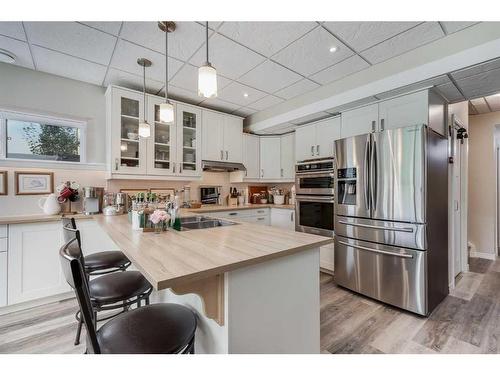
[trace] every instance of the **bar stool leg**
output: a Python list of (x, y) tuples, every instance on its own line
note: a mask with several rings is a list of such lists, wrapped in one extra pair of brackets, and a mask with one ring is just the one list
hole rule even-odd
[(76, 318), (78, 322), (77, 332), (76, 335), (74, 344), (75, 346), (79, 345), (80, 341), (81, 333), (83, 322), (81, 317), (80, 310), (76, 312)]
[(141, 300), (139, 297), (137, 300), (137, 308), (140, 308), (141, 306)]
[(149, 305), (150, 304), (150, 300), (149, 295), (148, 295), (145, 300), (145, 305)]

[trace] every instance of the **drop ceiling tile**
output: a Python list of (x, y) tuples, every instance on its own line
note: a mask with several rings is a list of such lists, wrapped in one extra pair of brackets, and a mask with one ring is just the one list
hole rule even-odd
[(443, 22), (442, 20), (441, 25), (444, 27), (446, 34), (450, 34), (461, 30), (471, 26), (477, 23), (478, 22), (467, 22), (455, 21)]
[[(176, 22), (176, 30), (169, 34), (169, 55), (183, 61), (187, 61), (205, 41), (205, 29), (199, 24), (195, 22)], [(165, 50), (165, 33), (159, 29), (156, 22), (124, 22), (120, 37), (124, 39), (164, 54)]]
[(113, 35), (118, 36), (122, 23), (122, 22), (111, 21), (95, 22), (90, 22), (84, 21), (86, 22), (79, 22), (81, 23), (88, 26), (98, 29), (102, 31)]
[(465, 100), (465, 99), (460, 92), (452, 82), (441, 85), (438, 85), (437, 88), (446, 99), (450, 102), (454, 102), (461, 101)]
[[(111, 62), (110, 66), (131, 73), (142, 76), (143, 72), (143, 68), (137, 64), (137, 58), (144, 57), (152, 61), (152, 66), (146, 69), (146, 77), (155, 80), (164, 82), (165, 78), (165, 56), (157, 52), (151, 50), (123, 40), (119, 40)], [(182, 62), (173, 58), (169, 58), (169, 80), (173, 77), (176, 72), (180, 69), (183, 64)]]
[[(197, 92), (190, 91), (183, 88), (176, 87), (172, 85), (169, 85), (169, 98), (170, 98), (189, 103), (196, 105), (202, 102), (204, 98), (199, 97), (197, 93)], [(165, 96), (164, 95), (164, 89), (162, 89), (161, 95)]]
[(355, 55), (350, 57), (345, 60), (323, 70), (309, 77), (311, 79), (319, 83), (323, 84), (327, 84), (364, 69), (369, 67), (370, 65), (358, 55)]
[(90, 83), (97, 85), (101, 85), (105, 76), (107, 67), (58, 52), (46, 49), (42, 47), (34, 46), (33, 45), (32, 50), (37, 67), (37, 70), (56, 75)]
[[(176, 74), (171, 80), (171, 84), (178, 87), (194, 92), (198, 92), (198, 68), (193, 66), (189, 64), (185, 64)], [(229, 84), (232, 81), (218, 74), (217, 79), (218, 90), (220, 90)]]
[(320, 113), (315, 113), (310, 115), (304, 116), (290, 122), (295, 125), (300, 125), (319, 120), (327, 117), (331, 117), (331, 114), (327, 112), (318, 112)]
[(423, 45), (443, 37), (445, 36), (441, 28), (437, 22), (426, 22), (422, 24), (404, 32), (394, 37), (372, 47), (362, 52), (361, 55), (374, 64), (384, 61), (393, 57), (404, 53)]
[(396, 35), (417, 25), (420, 22), (325, 22), (323, 25), (329, 30), (358, 52), (362, 51)]
[(272, 95), (268, 95), (263, 98), (256, 101), (250, 104), (251, 107), (256, 109), (260, 111), (276, 105), (283, 102), (284, 100), (280, 98), (276, 97)]
[(314, 22), (225, 22), (218, 31), (222, 34), (268, 57), (272, 55), (280, 50), (318, 25)]
[[(322, 27), (318, 27), (273, 56), (274, 60), (291, 69), (306, 76), (313, 74), (323, 69), (343, 60), (348, 57), (353, 55), (353, 52)], [(334, 46), (337, 48), (337, 52), (330, 52), (330, 48)]]
[[(137, 75), (116, 69), (110, 68), (107, 73), (104, 82), (105, 87), (111, 84), (135, 90), (142, 91), (143, 87), (143, 80), (142, 76)], [(155, 94), (163, 87), (163, 82), (157, 81), (150, 79), (146, 79), (146, 90), (148, 93)]]
[(492, 111), (500, 111), (500, 94), (494, 94), (496, 95), (492, 95), (485, 97), (485, 99), (487, 102)]
[[(219, 34), (214, 34), (209, 40), (209, 56), (210, 62), (217, 70), (217, 72), (231, 79), (236, 79), (250, 70), (266, 59), (264, 57), (238, 44)], [(191, 65), (200, 66), (206, 61), (206, 55), (205, 48), (201, 48), (190, 60)]]
[(239, 116), (245, 117), (249, 116), (257, 112), (255, 109), (246, 107), (242, 107), (232, 113)]
[(204, 101), (200, 103), (200, 106), (221, 111), (228, 113), (232, 113), (233, 112), (239, 108), (239, 106), (225, 101), (217, 98), (210, 98), (212, 99), (207, 99)]
[(472, 98), (480, 96), (483, 96), (498, 92), (500, 91), (500, 69), (495, 69), (479, 74), (459, 80), (456, 80), (456, 82), (464, 94), (468, 98)]
[(302, 79), (300, 75), (295, 73), (288, 69), (281, 66), (273, 61), (267, 60), (238, 79), (238, 81), (269, 93), (273, 93), (290, 85)]
[(16, 59), (14, 65), (16, 65), (32, 69), (34, 69), (33, 60), (27, 43), (14, 39), (2, 36), (0, 36), (0, 48), (8, 51), (15, 55)]
[[(239, 105), (236, 109), (242, 106), (246, 106), (267, 95), (266, 93), (236, 82), (232, 82), (224, 88), (218, 93), (218, 98), (228, 102), (233, 103)], [(247, 94), (247, 96), (244, 95)]]
[(436, 86), (446, 84), (451, 82), (446, 75), (443, 75), (426, 80), (417, 82), (412, 84), (382, 93), (377, 94), (378, 99), (385, 99), (396, 96), (401, 95), (417, 90), (422, 89), (426, 87)]
[(479, 114), (487, 113), (491, 111), (490, 110), (484, 98), (476, 98), (478, 99), (473, 99), (470, 101), (473, 105), (478, 113)]
[(75, 22), (26, 22), (25, 26), (29, 41), (33, 44), (37, 45), (95, 62), (104, 65), (108, 65), (115, 46), (116, 37)]
[(452, 77), (456, 80), (482, 73), (495, 69), (500, 68), (500, 58), (498, 58), (493, 60), (462, 69), (458, 71), (451, 73)]
[(469, 115), (477, 115), (478, 113), (477, 111), (470, 101), (468, 103)]
[(288, 100), (297, 96), (311, 91), (321, 86), (307, 78), (302, 80), (274, 93), (275, 95)]
[(26, 37), (22, 24), (22, 22), (11, 22), (7, 21), (5, 22), (0, 22), (0, 33), (1, 35), (13, 38), (20, 40), (26, 41)]

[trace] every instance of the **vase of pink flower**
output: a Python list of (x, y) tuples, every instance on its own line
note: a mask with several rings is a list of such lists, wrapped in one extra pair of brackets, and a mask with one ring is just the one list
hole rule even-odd
[(166, 211), (162, 210), (156, 210), (149, 216), (149, 220), (154, 224), (154, 232), (157, 233), (161, 233), (166, 227), (166, 223), (170, 220), (170, 216)]

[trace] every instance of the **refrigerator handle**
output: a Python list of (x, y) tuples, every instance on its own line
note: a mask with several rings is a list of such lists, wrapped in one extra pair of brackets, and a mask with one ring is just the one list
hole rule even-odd
[(374, 137), (373, 139), (371, 150), (370, 165), (370, 195), (372, 207), (372, 211), (375, 212), (377, 205), (378, 183), (377, 184), (378, 179), (377, 160), (377, 144)]
[(365, 146), (365, 151), (364, 160), (365, 164), (364, 173), (363, 179), (364, 177), (364, 200), (365, 206), (367, 210), (370, 210), (370, 206), (369, 195), (370, 191), (369, 184), (370, 183), (369, 178), (370, 155), (370, 137), (368, 137)]
[(379, 254), (386, 255), (388, 255), (403, 258), (413, 258), (413, 256), (409, 254), (403, 253), (399, 253), (381, 250), (363, 246), (350, 243), (342, 241), (339, 241), (339, 244), (341, 244), (345, 246), (354, 248)]

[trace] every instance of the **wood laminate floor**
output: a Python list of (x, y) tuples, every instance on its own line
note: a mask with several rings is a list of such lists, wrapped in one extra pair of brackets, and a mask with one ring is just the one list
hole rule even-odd
[[(464, 273), (458, 278), (456, 287), (427, 319), (388, 306), (338, 287), (333, 283), (331, 275), (321, 274), (321, 353), (435, 353), (500, 353), (500, 260), (492, 261), (476, 258), (470, 258), (470, 272)], [(83, 353), (85, 349), (85, 330), (82, 331), (82, 343), (78, 346), (73, 345), (76, 326), (74, 315), (77, 308), (75, 298), (0, 316), (0, 353)]]

